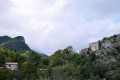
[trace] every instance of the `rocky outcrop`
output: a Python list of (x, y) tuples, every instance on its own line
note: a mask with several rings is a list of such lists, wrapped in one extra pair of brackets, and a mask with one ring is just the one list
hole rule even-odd
[(25, 43), (25, 40), (23, 36), (18, 36), (14, 38), (18, 40)]
[(89, 52), (88, 48), (84, 48), (86, 49), (83, 49), (78, 53), (88, 55), (89, 54), (88, 50)]
[(104, 40), (106, 41), (101, 41), (101, 42), (100, 46), (101, 44), (101, 49), (103, 49), (112, 48), (113, 46), (111, 42), (108, 40)]
[(87, 56), (88, 53), (95, 52), (96, 55), (104, 55), (102, 54), (106, 55), (107, 53), (105, 52), (112, 52), (115, 47), (119, 47), (120, 45), (120, 34), (116, 35), (114, 35), (110, 37), (106, 37), (102, 40), (97, 42), (90, 43), (88, 44), (88, 48), (82, 49), (80, 52), (80, 54), (86, 54)]

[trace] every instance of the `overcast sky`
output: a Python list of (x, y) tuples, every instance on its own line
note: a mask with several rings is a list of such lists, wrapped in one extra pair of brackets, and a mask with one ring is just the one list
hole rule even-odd
[(21, 35), (25, 37), (26, 42), (30, 47), (32, 49), (36, 51), (45, 53), (49, 55), (54, 53), (56, 50), (66, 48), (67, 46), (72, 45), (76, 51), (78, 51), (86, 47), (87, 47), (88, 43), (100, 40), (104, 37), (111, 36), (111, 35), (120, 33), (120, 0), (0, 0), (0, 36), (7, 35), (13, 37)]

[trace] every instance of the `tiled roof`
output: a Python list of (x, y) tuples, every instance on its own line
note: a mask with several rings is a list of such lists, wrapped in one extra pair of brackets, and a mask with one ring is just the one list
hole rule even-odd
[(11, 62), (7, 62), (4, 64), (8, 65), (6, 64), (10, 65), (9, 64), (13, 65), (17, 65), (19, 63)]

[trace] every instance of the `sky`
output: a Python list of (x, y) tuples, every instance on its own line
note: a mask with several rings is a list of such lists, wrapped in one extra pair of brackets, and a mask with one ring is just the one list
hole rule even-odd
[(20, 35), (25, 37), (26, 42), (30, 47), (31, 49), (36, 51), (39, 52), (45, 53), (49, 55), (53, 54), (56, 50), (61, 49), (63, 49), (70, 45), (73, 46), (73, 47), (75, 51), (79, 51), (82, 49), (87, 47), (89, 43), (94, 42), (100, 40), (104, 37), (106, 37), (110, 36), (114, 34), (119, 34), (120, 32), (120, 0), (0, 0), (0, 36), (9, 35), (7, 36), (15, 37)]

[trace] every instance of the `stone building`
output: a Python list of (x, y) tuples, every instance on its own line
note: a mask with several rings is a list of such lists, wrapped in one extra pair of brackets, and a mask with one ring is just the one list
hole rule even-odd
[(6, 62), (5, 65), (7, 69), (9, 69), (13, 70), (18, 68), (18, 63), (12, 62)]
[(94, 43), (89, 43), (88, 48), (92, 49), (90, 50), (93, 51), (99, 50), (99, 42), (92, 42)]

